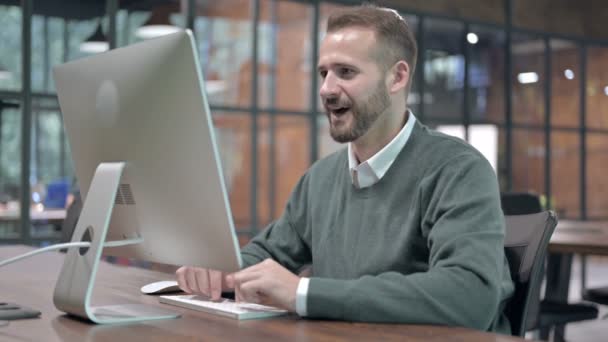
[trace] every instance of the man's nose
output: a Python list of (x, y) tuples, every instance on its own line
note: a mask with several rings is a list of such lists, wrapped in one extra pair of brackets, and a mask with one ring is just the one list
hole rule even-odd
[(335, 76), (330, 72), (326, 76), (322, 82), (319, 93), (322, 99), (334, 97), (339, 93), (337, 80)]

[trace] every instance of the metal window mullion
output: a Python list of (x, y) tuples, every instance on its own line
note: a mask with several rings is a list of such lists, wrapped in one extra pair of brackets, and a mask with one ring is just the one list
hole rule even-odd
[(418, 45), (417, 72), (417, 77), (419, 100), (418, 113), (414, 114), (421, 120), (419, 121), (424, 122), (425, 118), (425, 83), (425, 43), (424, 39), (425, 31), (425, 26), (424, 24), (425, 20), (425, 16), (420, 16), (419, 19), (418, 24), (417, 41)]
[[(276, 113), (273, 112), (269, 114), (270, 116), (270, 124), (269, 131), (270, 135), (269, 148), (269, 202), (269, 215), (268, 222), (274, 220), (276, 212), (276, 184), (278, 171), (276, 165), (277, 156), (276, 151)], [(271, 47), (270, 62), (271, 68), (269, 89), (270, 91), (270, 108), (275, 108), (276, 104), (276, 93), (278, 53), (278, 40), (278, 21), (277, 0), (270, 0), (271, 2), (270, 6), (271, 20), (270, 19), (271, 31)]]
[(252, 236), (257, 234), (258, 228), (257, 216), (258, 212), (257, 197), (258, 163), (258, 90), (258, 33), (257, 28), (259, 23), (260, 11), (260, 0), (253, 1), (252, 40), (252, 53), (251, 104), (252, 108), (251, 115), (251, 167), (250, 202), (251, 228)]
[(580, 173), (579, 177), (580, 187), (580, 211), (581, 219), (586, 220), (587, 218), (587, 190), (586, 186), (587, 182), (587, 177), (586, 173), (587, 165), (587, 149), (586, 140), (587, 136), (586, 125), (586, 108), (587, 110), (586, 99), (587, 94), (586, 90), (587, 78), (587, 60), (588, 54), (587, 45), (583, 43), (580, 49), (580, 86), (579, 91), (580, 128)]
[(3, 113), (5, 106), (5, 104), (1, 97), (0, 100), (0, 185), (2, 185), (3, 176), (2, 169), (2, 153), (3, 145), (2, 140), (3, 132), (2, 134), (3, 118)]
[(545, 183), (546, 205), (547, 210), (553, 208), (551, 185), (551, 179), (552, 175), (551, 168), (551, 115), (552, 75), (552, 59), (550, 39), (548, 36), (544, 36), (544, 40), (545, 52), (544, 50), (545, 68), (544, 97), (545, 115), (544, 122), (545, 144)]
[[(65, 132), (65, 127), (66, 126), (62, 125), (60, 131), (60, 137), (61, 141), (60, 146), (60, 173), (61, 177), (65, 177), (67, 173), (66, 163), (67, 155), (66, 151), (67, 149), (67, 142)], [(69, 20), (66, 18), (64, 18), (63, 33), (63, 53), (62, 60), (64, 63), (68, 61), (69, 57)], [(61, 111), (59, 109), (59, 114), (63, 122), (63, 116)]]
[(106, 13), (108, 17), (108, 32), (107, 37), (109, 45), (109, 49), (114, 49), (117, 47), (116, 34), (116, 18), (118, 7), (118, 0), (106, 0)]
[[(41, 129), (40, 122), (41, 114), (40, 109), (36, 108), (32, 103), (31, 111), (33, 123), (33, 127), (34, 131), (32, 137), (32, 146), (33, 150), (32, 152), (34, 157), (33, 162), (30, 169), (32, 169), (33, 175), (36, 183), (40, 180), (40, 172), (41, 156), (40, 152), (41, 146), (40, 147), (41, 133)], [(38, 102), (39, 100), (32, 97), (31, 100), (33, 102)]]
[(506, 191), (512, 191), (513, 187), (512, 156), (513, 152), (512, 129), (513, 120), (512, 113), (512, 89), (513, 85), (512, 78), (513, 67), (512, 62), (512, 23), (513, 11), (512, 0), (504, 0), (505, 10), (505, 45), (504, 49), (505, 55), (504, 82), (505, 122), (506, 127), (505, 132), (505, 149), (506, 147), (505, 160), (506, 178), (507, 182), (506, 187)]
[(33, 0), (21, 0), (22, 14), (22, 85), (21, 100), (22, 104), (21, 141), (21, 178), (20, 183), (21, 187), (20, 192), (21, 195), (20, 202), (21, 231), (20, 238), (23, 244), (31, 244), (30, 199), (30, 173), (31, 141), (31, 110), (32, 106), (31, 101), (32, 97), (31, 80), (31, 45), (32, 41), (31, 33), (33, 4)]
[(196, 37), (195, 27), (196, 6), (196, 1), (194, 0), (187, 0), (186, 13), (186, 28), (190, 29), (191, 30), (193, 35)]
[(50, 78), (49, 80), (50, 68), (50, 53), (49, 40), (50, 42), (49, 35), (49, 24), (47, 16), (43, 16), (43, 75), (43, 84), (42, 88), (44, 92), (49, 92), (49, 86)]
[(124, 25), (122, 33), (122, 37), (121, 46), (125, 46), (130, 44), (130, 33), (131, 21), (130, 19), (131, 13), (128, 8), (127, 10), (126, 8), (126, 13), (124, 17)]
[(471, 120), (470, 110), (469, 105), (469, 94), (470, 90), (469, 83), (469, 72), (471, 53), (471, 47), (466, 38), (468, 33), (470, 30), (470, 26), (467, 22), (464, 26), (462, 36), (462, 48), (464, 55), (464, 69), (463, 92), (463, 108), (462, 106), (463, 114), (462, 112), (465, 134), (465, 141), (469, 142), (469, 128)]
[(318, 123), (318, 110), (319, 98), (317, 94), (317, 90), (318, 76), (316, 70), (316, 65), (319, 52), (319, 38), (320, 6), (319, 1), (314, 1), (312, 10), (313, 14), (312, 16), (311, 31), (312, 36), (311, 43), (311, 78), (310, 76), (311, 81), (310, 90), (311, 88), (310, 101), (311, 105), (309, 115), (310, 128), (309, 135), (311, 144), (310, 147), (309, 162), (311, 166), (318, 158), (319, 154)]

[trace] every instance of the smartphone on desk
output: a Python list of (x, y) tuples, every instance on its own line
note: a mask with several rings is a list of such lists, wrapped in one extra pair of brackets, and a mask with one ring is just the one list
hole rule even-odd
[(31, 318), (36, 318), (40, 316), (41, 312), (15, 303), (10, 303), (0, 302), (0, 320), (13, 320)]

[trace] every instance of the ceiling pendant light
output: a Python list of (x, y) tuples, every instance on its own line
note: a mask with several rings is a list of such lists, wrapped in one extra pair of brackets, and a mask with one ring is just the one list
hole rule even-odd
[(169, 18), (171, 12), (168, 8), (164, 7), (160, 7), (152, 10), (151, 14), (147, 21), (140, 27), (136, 30), (136, 36), (141, 39), (150, 39), (177, 32), (180, 28), (171, 24)]
[(97, 53), (103, 52), (109, 50), (109, 44), (106, 37), (103, 33), (102, 29), (101, 20), (97, 26), (96, 31), (88, 38), (80, 44), (80, 51), (83, 52), (92, 54)]

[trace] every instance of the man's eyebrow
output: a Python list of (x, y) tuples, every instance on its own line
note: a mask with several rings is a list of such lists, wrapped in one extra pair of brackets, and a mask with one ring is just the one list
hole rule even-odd
[(324, 70), (329, 68), (340, 67), (344, 67), (349, 68), (356, 69), (356, 67), (350, 64), (346, 63), (333, 63), (328, 66), (324, 65), (318, 65), (317, 68), (318, 71)]

